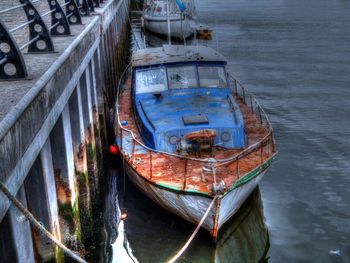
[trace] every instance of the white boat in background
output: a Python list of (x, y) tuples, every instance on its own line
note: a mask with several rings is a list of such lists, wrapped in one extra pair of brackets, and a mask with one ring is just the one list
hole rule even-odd
[[(187, 0), (179, 1), (171, 0), (167, 1), (161, 0), (152, 0), (147, 4), (143, 14), (144, 24), (145, 29), (151, 32), (162, 35), (168, 35), (168, 17), (167, 12), (169, 11), (170, 34), (172, 38), (186, 39), (195, 33), (195, 24), (194, 20), (195, 12), (195, 6), (193, 0)], [(167, 2), (169, 3), (169, 9), (168, 11)]]

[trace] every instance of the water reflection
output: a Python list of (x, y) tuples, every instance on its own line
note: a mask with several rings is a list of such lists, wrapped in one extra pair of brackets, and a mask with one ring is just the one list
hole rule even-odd
[[(109, 191), (106, 195), (105, 228), (107, 240), (104, 251), (104, 262), (166, 262), (183, 245), (196, 227), (163, 210), (151, 201), (126, 180), (126, 195), (123, 197), (123, 177), (122, 170), (111, 169), (108, 177)], [(208, 262), (213, 263), (238, 262), (267, 262), (266, 256), (269, 248), (269, 237), (267, 228), (264, 222), (263, 209), (259, 189), (256, 189), (239, 211), (225, 226), (221, 233), (221, 237), (217, 244), (213, 244), (209, 234), (205, 231), (200, 231), (191, 246), (178, 262)], [(121, 208), (128, 208), (128, 220), (119, 222), (118, 216)], [(120, 194), (118, 199), (117, 190)]]
[(134, 257), (126, 236), (125, 226), (124, 221), (120, 220), (121, 212), (118, 199), (118, 189), (117, 185), (118, 175), (121, 172), (117, 169), (111, 167), (108, 172), (106, 180), (107, 186), (105, 196), (104, 224), (105, 236), (105, 244), (103, 253), (102, 257), (104, 262), (113, 263), (123, 262), (127, 263), (132, 262), (138, 262), (136, 258)]
[(268, 262), (267, 253), (269, 249), (269, 234), (264, 219), (262, 202), (259, 188), (257, 188), (241, 208), (238, 213), (226, 226), (222, 231), (222, 235), (215, 249), (215, 260), (212, 262), (219, 263), (232, 262), (232, 258), (236, 262)]

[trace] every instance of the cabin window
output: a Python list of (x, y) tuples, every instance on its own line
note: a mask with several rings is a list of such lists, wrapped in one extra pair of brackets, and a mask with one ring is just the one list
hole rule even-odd
[(209, 88), (224, 88), (228, 86), (226, 80), (224, 67), (214, 66), (199, 66), (198, 69), (199, 76), (200, 82), (200, 87)]
[(178, 67), (168, 67), (167, 70), (169, 89), (179, 89), (194, 88), (198, 88), (196, 72), (196, 67), (194, 66), (180, 66)]
[(136, 92), (137, 94), (141, 93), (145, 93), (160, 92), (166, 90), (167, 90), (167, 84), (166, 79), (165, 68), (161, 67), (161, 68), (148, 69), (144, 70), (137, 70), (136, 73)]

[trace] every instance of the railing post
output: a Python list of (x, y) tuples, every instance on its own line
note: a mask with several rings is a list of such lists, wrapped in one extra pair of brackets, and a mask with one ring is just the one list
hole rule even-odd
[(251, 104), (251, 110), (253, 114), (254, 112), (253, 103), (253, 99), (251, 94), (250, 96)]
[(135, 139), (133, 138), (132, 146), (131, 159), (132, 161), (133, 159), (135, 148)]
[(51, 21), (52, 27), (50, 31), (51, 35), (56, 35), (54, 36), (61, 35), (70, 35), (71, 33), (69, 24), (66, 16), (62, 8), (59, 3), (55, 0), (47, 0), (51, 11), (53, 11), (51, 14)]
[(100, 7), (100, 0), (94, 0), (95, 6), (96, 7)]
[(91, 12), (94, 12), (94, 5), (93, 0), (87, 0), (89, 8)]
[(153, 163), (152, 158), (152, 151), (148, 151), (150, 152), (150, 179), (152, 179), (153, 175), (153, 171), (152, 167)]
[(184, 177), (183, 191), (184, 189), (185, 191), (186, 186), (187, 172), (187, 168), (188, 160), (186, 157), (185, 162)]
[(244, 104), (246, 104), (245, 91), (245, 89), (242, 85), (242, 90), (243, 100)]
[(51, 36), (48, 29), (45, 24), (42, 18), (36, 9), (33, 5), (29, 0), (20, 0), (20, 4), (25, 4), (23, 8), (26, 14), (28, 22), (33, 20), (33, 22), (29, 24), (29, 33), (30, 39), (28, 48), (28, 52), (50, 52), (54, 51), (54, 48)]
[(214, 166), (210, 167), (212, 168), (213, 179), (215, 187), (216, 187), (217, 183), (217, 182), (216, 178), (217, 180), (216, 175), (216, 167)]
[[(84, 16), (86, 16), (90, 15), (90, 10), (87, 0), (81, 0), (77, 0), (77, 4), (80, 11), (80, 14)], [(81, 1), (81, 3), (79, 2)]]
[(124, 129), (120, 128), (120, 151), (123, 152), (123, 130)]
[(262, 120), (261, 109), (259, 105), (258, 110), (259, 108), (259, 114), (260, 122), (262, 125), (263, 121)]
[(70, 24), (82, 24), (82, 20), (77, 3), (73, 0), (65, 0), (66, 6), (66, 17), (67, 17)]
[(10, 79), (25, 78), (28, 76), (27, 71), (23, 57), (15, 41), (12, 37), (10, 33), (0, 19), (0, 79)]
[(235, 95), (238, 96), (237, 84), (237, 80), (235, 78), (234, 81), (234, 87)]

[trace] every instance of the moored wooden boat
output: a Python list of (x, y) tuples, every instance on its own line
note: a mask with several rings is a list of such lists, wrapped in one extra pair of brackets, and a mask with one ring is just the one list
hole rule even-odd
[(131, 181), (142, 191), (154, 201), (166, 209), (195, 224), (200, 221), (210, 204), (216, 200), (202, 226), (216, 239), (220, 228), (235, 213), (261, 180), (276, 154), (275, 145), (271, 125), (264, 111), (253, 97), (235, 80), (226, 71), (226, 59), (211, 48), (199, 46), (174, 46), (174, 45), (136, 51), (132, 59), (132, 73), (126, 84), (119, 92), (117, 104), (116, 141), (124, 161), (126, 171)]

